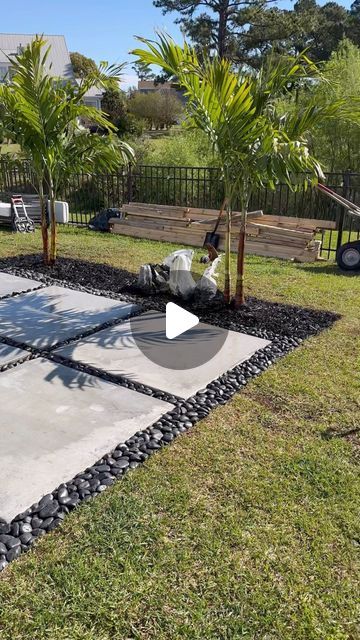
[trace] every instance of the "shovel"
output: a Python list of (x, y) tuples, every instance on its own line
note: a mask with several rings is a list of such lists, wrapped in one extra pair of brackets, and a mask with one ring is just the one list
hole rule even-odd
[(226, 204), (226, 198), (225, 198), (221, 207), (215, 226), (212, 232), (211, 231), (206, 233), (203, 245), (203, 247), (210, 245), (216, 249), (217, 249), (219, 244), (220, 238), (220, 234), (216, 233), (222, 217)]

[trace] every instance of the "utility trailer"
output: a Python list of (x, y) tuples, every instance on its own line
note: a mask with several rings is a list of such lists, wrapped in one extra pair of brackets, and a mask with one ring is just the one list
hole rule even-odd
[[(356, 240), (342, 244), (337, 250), (336, 259), (338, 266), (343, 270), (351, 271), (360, 270), (360, 237)], [(322, 184), (318, 184), (317, 187), (320, 192), (329, 197), (341, 206), (345, 208), (348, 214), (360, 221), (360, 208), (356, 205), (342, 196), (341, 196), (328, 187)]]

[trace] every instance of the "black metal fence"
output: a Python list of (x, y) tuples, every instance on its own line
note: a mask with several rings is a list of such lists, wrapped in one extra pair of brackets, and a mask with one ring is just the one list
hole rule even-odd
[[(139, 165), (114, 174), (98, 175), (76, 175), (72, 177), (60, 197), (69, 203), (71, 224), (86, 225), (92, 216), (103, 208), (120, 206), (127, 201), (219, 209), (224, 196), (220, 172), (218, 168), (159, 166)], [(340, 243), (360, 237), (360, 223), (355, 219), (345, 214), (344, 209), (314, 189), (308, 188), (293, 192), (285, 184), (279, 184), (275, 190), (265, 189), (258, 190), (252, 197), (250, 210), (263, 209), (263, 213), (337, 221), (337, 231), (327, 231), (322, 234), (322, 256), (333, 257)], [(34, 182), (30, 168), (26, 163), (20, 165), (1, 161), (0, 166), (0, 191), (7, 194), (15, 192), (34, 193)], [(355, 202), (360, 203), (360, 173), (343, 172), (326, 174), (326, 184), (340, 194)]]

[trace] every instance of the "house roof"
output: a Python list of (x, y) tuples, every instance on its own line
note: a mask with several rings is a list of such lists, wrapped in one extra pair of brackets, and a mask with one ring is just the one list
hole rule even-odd
[[(85, 97), (92, 98), (92, 97), (97, 98), (101, 98), (103, 95), (104, 91), (95, 86), (93, 87), (92, 87), (86, 92)], [(79, 85), (81, 81), (80, 79), (76, 79), (76, 81)]]
[[(60, 77), (69, 80), (74, 80), (74, 74), (64, 35), (43, 35), (43, 38), (51, 47), (47, 62), (48, 71), (51, 65), (51, 74), (55, 77)], [(0, 33), (0, 63), (8, 62), (7, 57), (11, 54), (18, 53), (18, 46), (25, 46), (30, 43), (37, 36), (34, 34), (14, 34)]]

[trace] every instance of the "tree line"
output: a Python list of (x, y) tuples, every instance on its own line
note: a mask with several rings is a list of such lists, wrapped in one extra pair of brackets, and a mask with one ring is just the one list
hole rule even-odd
[(316, 62), (329, 60), (341, 41), (346, 38), (356, 45), (360, 45), (360, 0), (355, 0), (349, 9), (333, 1), (320, 5), (314, 0), (298, 0), (291, 9), (280, 8), (271, 0), (154, 0), (153, 4), (162, 10), (163, 14), (174, 13), (176, 23), (180, 25), (182, 32), (191, 40), (199, 54), (205, 51), (210, 55), (216, 52), (220, 57), (224, 57), (237, 64), (247, 64), (258, 69), (269, 53), (297, 55), (306, 49), (312, 60)]

